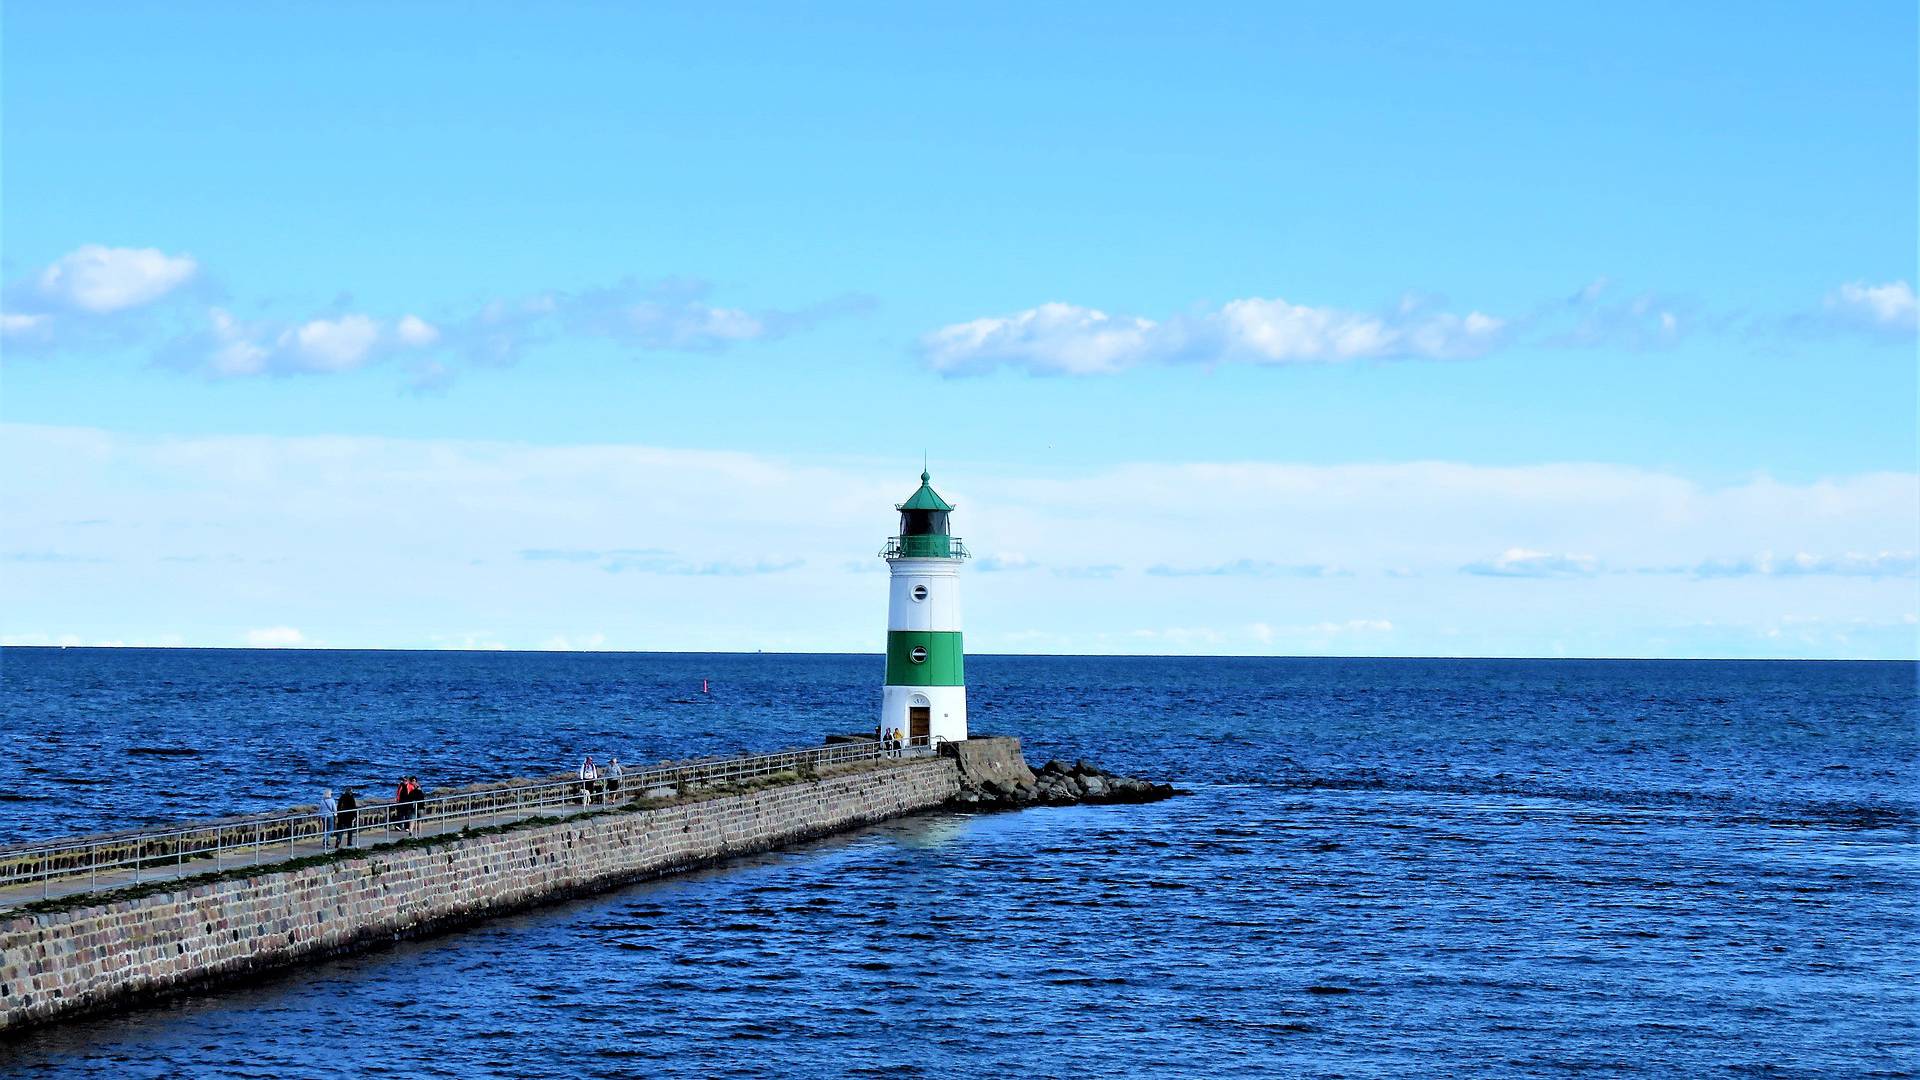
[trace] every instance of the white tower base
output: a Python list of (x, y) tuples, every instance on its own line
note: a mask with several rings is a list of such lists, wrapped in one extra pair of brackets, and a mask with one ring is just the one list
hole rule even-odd
[(911, 732), (910, 709), (914, 707), (928, 707), (930, 719), (929, 734), (931, 743), (936, 746), (943, 742), (964, 741), (967, 737), (966, 690), (964, 686), (903, 686), (890, 685), (883, 687), (881, 728), (884, 733), (896, 729), (904, 732)]

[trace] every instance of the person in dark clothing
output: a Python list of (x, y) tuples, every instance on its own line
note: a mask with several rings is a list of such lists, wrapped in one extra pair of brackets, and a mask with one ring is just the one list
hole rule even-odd
[(407, 800), (408, 790), (407, 778), (403, 777), (397, 784), (389, 813), (389, 831), (405, 833), (410, 831), (410, 821), (413, 805)]
[(337, 835), (335, 839), (335, 848), (354, 845), (357, 800), (352, 789), (348, 788), (343, 790), (337, 802), (336, 815)]
[(416, 776), (408, 776), (406, 782), (407, 788), (404, 800), (408, 807), (407, 814), (411, 831), (417, 831), (424, 809), (423, 805), (426, 795)]

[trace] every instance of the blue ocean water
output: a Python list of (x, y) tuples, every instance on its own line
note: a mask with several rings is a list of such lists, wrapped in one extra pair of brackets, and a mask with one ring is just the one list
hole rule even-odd
[[(1920, 1069), (1920, 725), (1914, 664), (978, 657), (968, 658), (974, 729), (1022, 736), (1031, 757), (1066, 756), (1181, 784), (1194, 794), (1151, 806), (928, 815), (137, 1011), (30, 1034), (0, 1049), (0, 1074), (137, 1076), (944, 1076), (999, 1072), (1038, 1076), (1908, 1076)], [(568, 766), (587, 750), (632, 761), (799, 744), (871, 724), (881, 661), (849, 656), (5, 650), (0, 656), (0, 839), (309, 802), (321, 784), (380, 786), (409, 771), (436, 787)]]

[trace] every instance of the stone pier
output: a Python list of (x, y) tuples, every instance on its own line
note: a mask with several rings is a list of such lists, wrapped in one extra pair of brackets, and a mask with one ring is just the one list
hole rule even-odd
[[(163, 885), (160, 891), (70, 897), (58, 909), (0, 913), (0, 1031), (149, 998), (163, 993), (468, 923), (492, 915), (941, 806), (960, 792), (963, 763), (951, 755), (882, 760), (854, 771), (660, 805), (626, 807), (552, 823), (530, 822), (493, 832), (457, 833), (341, 857), (262, 867), (244, 877)], [(982, 764), (1006, 769), (1019, 758), (1016, 740), (1004, 754), (977, 748)]]

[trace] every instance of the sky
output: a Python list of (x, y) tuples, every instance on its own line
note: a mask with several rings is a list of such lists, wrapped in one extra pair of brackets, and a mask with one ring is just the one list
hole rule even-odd
[(1908, 658), (1920, 653), (1920, 453), (1916, 441), (1917, 33), (1913, 4), (1472, 5), (739, 5), (135, 4), (103, 20), (69, 4), (11, 2), (0, 27), (0, 643), (879, 652), (885, 636), (884, 542), (925, 458), (974, 556), (963, 582), (972, 652)]

